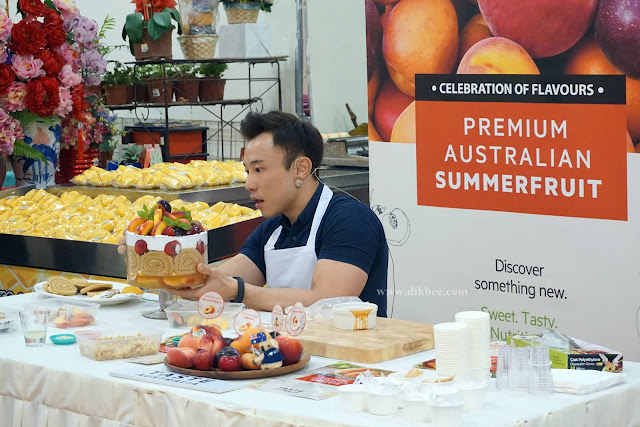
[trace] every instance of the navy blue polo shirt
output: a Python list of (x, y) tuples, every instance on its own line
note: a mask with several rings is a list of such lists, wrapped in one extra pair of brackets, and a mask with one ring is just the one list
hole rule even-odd
[[(360, 296), (362, 300), (378, 304), (378, 316), (386, 317), (387, 299), (386, 293), (387, 285), (388, 249), (383, 227), (375, 213), (365, 204), (346, 195), (334, 194), (330, 201), (317, 233), (315, 247), (318, 259), (329, 259), (354, 265), (368, 274), (367, 282)], [(251, 233), (240, 252), (250, 258), (266, 278), (266, 270), (264, 256), (264, 247), (272, 233), (282, 224), (282, 230), (275, 246), (275, 250), (305, 246), (309, 237), (313, 219), (323, 187), (321, 183), (313, 196), (293, 225), (284, 214), (266, 220)]]

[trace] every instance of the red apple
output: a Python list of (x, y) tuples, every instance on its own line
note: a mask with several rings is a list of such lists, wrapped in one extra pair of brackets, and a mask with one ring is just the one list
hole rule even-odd
[(240, 357), (237, 355), (223, 355), (218, 361), (218, 366), (220, 370), (229, 372), (230, 371), (237, 371), (242, 370), (242, 367)]
[(170, 348), (167, 354), (167, 360), (170, 365), (182, 368), (191, 368), (194, 364), (194, 360), (196, 355), (196, 351), (191, 348)]
[(204, 350), (199, 350), (194, 358), (194, 365), (195, 369), (202, 370), (211, 370), (213, 366), (214, 358), (213, 354), (211, 352)]
[(303, 351), (303, 348), (300, 342), (294, 338), (289, 337), (280, 335), (276, 339), (277, 343), (278, 341), (280, 351), (283, 357), (283, 365), (289, 365), (297, 363), (300, 359)]
[(240, 357), (238, 352), (235, 348), (229, 347), (225, 347), (216, 352), (215, 354), (214, 361), (214, 365), (215, 367), (219, 367), (219, 362), (222, 357), (227, 356), (236, 356)]
[(525, 1), (501, 0), (478, 0), (478, 6), (491, 31), (494, 36), (506, 38), (521, 45), (533, 58), (542, 58), (557, 55), (569, 49), (583, 36), (593, 21), (598, 4), (598, 0), (547, 0)]

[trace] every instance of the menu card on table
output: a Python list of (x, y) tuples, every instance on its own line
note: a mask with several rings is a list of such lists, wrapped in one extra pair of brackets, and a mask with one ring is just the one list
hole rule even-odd
[(111, 372), (111, 376), (140, 381), (148, 382), (170, 386), (214, 393), (223, 393), (243, 388), (244, 384), (233, 381), (227, 381), (181, 374), (168, 371), (163, 368), (153, 368), (142, 366), (136, 366)]

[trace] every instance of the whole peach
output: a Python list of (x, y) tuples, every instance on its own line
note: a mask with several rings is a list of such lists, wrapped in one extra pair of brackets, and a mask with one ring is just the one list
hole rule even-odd
[(500, 37), (492, 37), (480, 41), (471, 47), (463, 57), (457, 71), (458, 74), (539, 74), (539, 71), (535, 63), (526, 51), (518, 44), (510, 40)]
[(456, 12), (450, 0), (402, 0), (392, 9), (383, 31), (383, 55), (390, 75), (397, 87), (407, 95), (415, 97), (415, 74), (444, 73), (450, 73), (454, 68), (458, 50), (458, 28)]
[(493, 35), (507, 38), (519, 44), (534, 58), (542, 58), (556, 55), (565, 51), (579, 41), (594, 20), (598, 0), (533, 0), (525, 1), (503, 0), (478, 0), (478, 5)]
[(477, 14), (466, 24), (460, 33), (459, 48), (459, 60), (461, 60), (465, 53), (474, 45), (481, 40), (492, 37), (490, 29), (481, 14)]

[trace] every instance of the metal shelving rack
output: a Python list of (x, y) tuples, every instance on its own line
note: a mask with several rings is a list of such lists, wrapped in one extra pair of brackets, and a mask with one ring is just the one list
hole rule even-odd
[[(169, 161), (194, 157), (208, 156), (207, 149), (207, 144), (210, 139), (219, 136), (222, 160), (225, 160), (225, 145), (223, 129), (230, 127), (239, 132), (232, 122), (239, 117), (255, 103), (261, 102), (263, 96), (276, 87), (278, 94), (278, 108), (282, 111), (282, 91), (280, 63), (287, 60), (288, 56), (276, 56), (272, 57), (248, 58), (223, 58), (192, 60), (186, 59), (179, 60), (167, 59), (128, 62), (127, 65), (133, 65), (135, 76), (138, 67), (148, 65), (162, 65), (165, 99), (165, 103), (139, 103), (135, 101), (126, 105), (108, 105), (111, 110), (135, 110), (139, 108), (157, 108), (164, 109), (165, 128), (160, 127), (148, 128), (152, 131), (162, 133), (164, 140), (164, 144), (160, 144), (165, 161)], [(225, 99), (213, 102), (175, 102), (167, 98), (172, 93), (168, 89), (168, 82), (179, 80), (167, 78), (166, 65), (195, 64), (209, 63), (247, 63), (247, 78), (241, 78), (225, 79), (229, 81), (247, 81), (248, 98), (239, 99)], [(170, 128), (169, 109), (176, 106), (200, 106), (220, 121), (220, 128), (202, 142), (202, 154), (198, 153), (175, 155), (170, 155), (169, 144), (169, 132)], [(255, 66), (266, 64), (277, 67), (277, 77), (253, 77), (252, 70)], [(225, 120), (224, 115), (224, 109), (228, 106), (242, 106), (240, 112)], [(269, 82), (273, 83), (257, 95), (252, 87), (253, 82)], [(138, 86), (135, 86), (136, 95), (133, 99), (138, 99), (137, 94)], [(219, 112), (213, 111), (215, 107), (219, 108)], [(205, 81), (208, 78), (200, 78)]]

